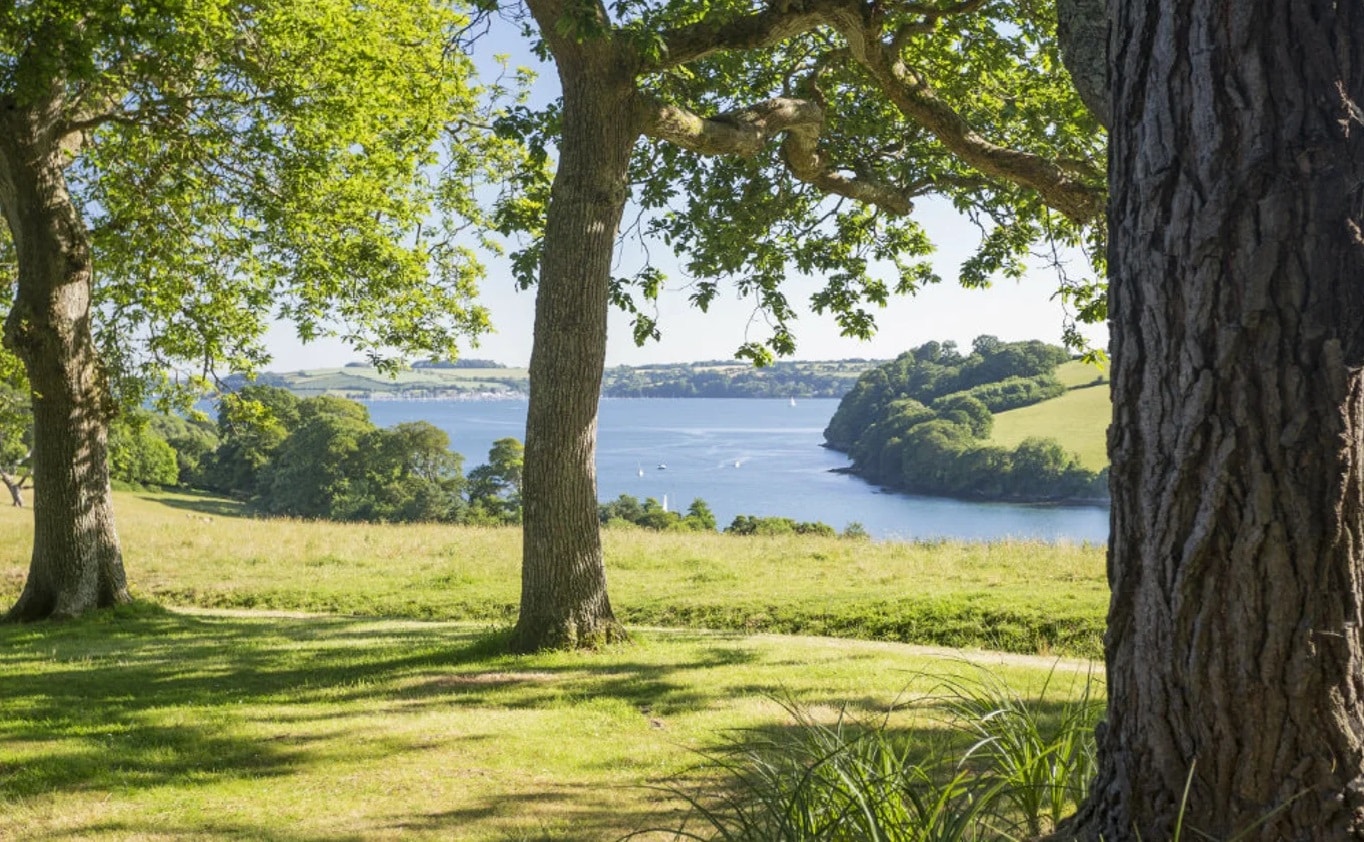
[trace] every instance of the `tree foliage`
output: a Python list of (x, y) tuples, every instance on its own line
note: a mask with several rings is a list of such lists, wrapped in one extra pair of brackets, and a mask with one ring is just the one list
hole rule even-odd
[(31, 445), (32, 414), (29, 401), (28, 386), (22, 366), (14, 356), (0, 348), (0, 471), (14, 474), (27, 459)]
[[(669, 278), (648, 257), (648, 246), (659, 242), (680, 256), (693, 303), (705, 310), (723, 296), (725, 282), (763, 314), (771, 332), (743, 344), (738, 354), (764, 364), (795, 350), (794, 311), (785, 286), (796, 275), (814, 276), (822, 281), (810, 304), (837, 320), (845, 335), (867, 337), (875, 330), (875, 311), (894, 293), (911, 293), (940, 279), (926, 260), (935, 247), (914, 216), (915, 202), (940, 196), (978, 225), (981, 241), (956, 274), (964, 286), (987, 286), (998, 277), (1020, 277), (1037, 250), (1080, 247), (1097, 267), (1102, 265), (1103, 131), (1076, 95), (1057, 51), (1054, 8), (1041, 0), (931, 5), (832, 1), (763, 4), (630, 1), (605, 5), (584, 1), (530, 3), (540, 28), (525, 26), (543, 54), (554, 54), (557, 38), (609, 41), (633, 71), (640, 134), (629, 175), (636, 217), (626, 231), (646, 246), (643, 266), (612, 280), (611, 302), (633, 315), (635, 337), (642, 343), (661, 329), (649, 304)], [(540, 235), (549, 195), (546, 163), (562, 125), (562, 102), (539, 109), (515, 108), (499, 120), (500, 131), (534, 150), (499, 210), (502, 229)], [(1058, 271), (1058, 286), (1078, 320), (1101, 321), (1105, 313), (1101, 288), (1090, 272)], [(515, 261), (523, 285), (534, 284), (541, 241), (534, 239)]]
[(716, 530), (717, 523), (714, 515), (705, 501), (699, 498), (693, 500), (685, 513), (667, 510), (660, 501), (651, 497), (641, 501), (632, 495), (622, 494), (615, 500), (599, 506), (599, 520), (603, 525), (610, 526), (625, 524), (658, 531), (693, 531), (712, 532)]
[(0, 481), (7, 487), (12, 505), (23, 506), (22, 491), (29, 477), (28, 465), (32, 443), (32, 414), (27, 381), (21, 363), (11, 354), (0, 347)]
[(168, 442), (151, 427), (149, 418), (142, 414), (120, 416), (110, 425), (109, 442), (109, 467), (111, 480), (138, 486), (164, 486), (176, 484), (179, 478), (179, 468), (176, 452)]
[(302, 399), (272, 386), (253, 386), (223, 397), (219, 412), (220, 443), (206, 473), (216, 490), (249, 500), (262, 513), (317, 519), (393, 522), (466, 521), (467, 507), (461, 455), (451, 452), (448, 434), (426, 422), (409, 422), (385, 429), (375, 428), (364, 405), (331, 395)]
[(170, 6), (39, 0), (8, 7), (0, 24), (0, 97), (27, 104), (49, 98), (74, 155), (65, 175), (74, 201), (84, 212), (94, 252), (98, 335), (103, 354), (125, 388), (134, 388), (145, 367), (190, 361), (206, 376), (216, 365), (249, 370), (266, 358), (261, 340), (272, 316), (291, 318), (306, 339), (341, 323), (345, 337), (376, 356), (397, 348), (452, 353), (454, 337), (486, 327), (486, 312), (471, 301), (480, 269), (454, 228), (477, 211), (465, 187), (503, 154), (484, 135), (463, 130), (446, 145), (445, 127), (475, 121), (485, 104), (471, 84), (472, 65), (452, 41), (468, 20), (443, 3), (269, 0), (246, 6), (221, 0), (178, 0)]
[(522, 517), (521, 489), (523, 480), (524, 450), (522, 443), (514, 438), (506, 437), (495, 441), (489, 451), (487, 463), (472, 470), (469, 476), (469, 520), (474, 523), (499, 524), (520, 524)]
[(216, 424), (196, 412), (186, 417), (174, 414), (160, 413), (152, 414), (149, 419), (149, 428), (167, 442), (175, 452), (179, 485), (204, 487), (206, 483), (206, 473), (219, 443)]
[(241, 390), (221, 396), (217, 422), (219, 443), (206, 471), (206, 481), (208, 489), (241, 498), (250, 498), (258, 492), (260, 474), (269, 461), (271, 456), (298, 423), (300, 399), (284, 389), (268, 386), (249, 386)]
[(833, 527), (823, 522), (800, 522), (786, 517), (738, 515), (724, 531), (728, 534), (750, 536), (758, 535), (769, 536), (798, 534), (825, 537), (834, 537), (837, 533)]

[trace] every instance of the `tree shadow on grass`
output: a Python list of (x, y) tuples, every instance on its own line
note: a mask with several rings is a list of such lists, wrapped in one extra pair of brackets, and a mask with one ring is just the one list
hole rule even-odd
[[(779, 663), (738, 639), (683, 632), (666, 635), (680, 645), (665, 652), (625, 648), (604, 658), (591, 655), (513, 656), (504, 654), (506, 634), (450, 624), (329, 617), (296, 618), (179, 614), (138, 604), (72, 623), (0, 627), (0, 802), (102, 790), (123, 793), (165, 786), (184, 788), (227, 781), (273, 781), (260, 786), (288, 786), (288, 776), (337, 760), (365, 767), (404, 763), (403, 757), (431, 748), (420, 737), (370, 732), (376, 717), (422, 715), (455, 708), (504, 710), (636, 708), (642, 718), (665, 717), (732, 702), (738, 696), (773, 695), (781, 689), (742, 679), (727, 686), (708, 681), (706, 672), (762, 660), (767, 668)], [(316, 835), (299, 828), (254, 828), (226, 823), (186, 825), (185, 834), (307, 842), (409, 832), (445, 837), (479, 821), (526, 830), (514, 838), (609, 839), (623, 827), (645, 827), (667, 803), (666, 796), (629, 799), (570, 780), (527, 779), (502, 783), (453, 809), (438, 803), (413, 804), (352, 835)], [(89, 835), (175, 832), (177, 816), (140, 828), (135, 817), (94, 815), (81, 832)], [(832, 693), (801, 693), (802, 704), (845, 709), (864, 719), (885, 708), (885, 699), (840, 697)], [(442, 751), (496, 738), (484, 732), (451, 736)], [(781, 721), (748, 733), (775, 739), (794, 726)], [(544, 813), (554, 822), (542, 832), (521, 811)], [(666, 787), (669, 782), (641, 766), (641, 784)], [(908, 738), (928, 740), (936, 731), (925, 727)]]
[(140, 499), (169, 507), (205, 516), (238, 518), (249, 517), (250, 513), (244, 503), (199, 492), (185, 491), (172, 496), (145, 493), (137, 495)]
[[(292, 618), (177, 614), (144, 603), (64, 624), (0, 625), (0, 802), (94, 791), (126, 793), (166, 786), (183, 788), (234, 781), (277, 780), (261, 786), (288, 786), (288, 776), (328, 762), (343, 751), (346, 764), (401, 763), (405, 753), (428, 749), (422, 738), (369, 733), (374, 718), (451, 707), (514, 709), (562, 708), (611, 698), (639, 708), (672, 711), (706, 703), (708, 695), (670, 677), (673, 672), (734, 663), (745, 656), (729, 651), (688, 650), (689, 657), (664, 663), (589, 656), (529, 659), (505, 654), (505, 635), (452, 625), (326, 617)], [(581, 827), (619, 825), (619, 816), (587, 788), (566, 781), (555, 785), (556, 797), (572, 801), (555, 810)], [(489, 800), (489, 809), (504, 817), (519, 798), (544, 798), (523, 788)], [(439, 803), (393, 823), (440, 824)], [(84, 829), (117, 836), (127, 817), (111, 817)], [(229, 831), (221, 835), (305, 840), (316, 837)], [(457, 736), (459, 744), (490, 739), (485, 733)], [(462, 820), (456, 811), (449, 814), (452, 829)], [(370, 718), (347, 725), (349, 717)]]
[(164, 816), (93, 822), (65, 832), (47, 832), (44, 838), (84, 840), (96, 835), (118, 839), (138, 839), (147, 838), (166, 839), (218, 837), (226, 839), (261, 840), (271, 842), (363, 842), (371, 837), (362, 833), (308, 832), (289, 828), (278, 823), (267, 825), (238, 822), (222, 819), (190, 825), (181, 824)]

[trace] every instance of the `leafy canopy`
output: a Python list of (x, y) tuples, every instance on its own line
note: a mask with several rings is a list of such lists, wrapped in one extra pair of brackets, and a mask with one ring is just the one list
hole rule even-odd
[(7, 351), (0, 348), (0, 472), (11, 472), (28, 458), (31, 441), (32, 415), (29, 399), (27, 381), (20, 361)]
[[(979, 226), (981, 242), (959, 270), (961, 284), (986, 287), (995, 277), (1019, 277), (1031, 258), (1080, 247), (1099, 269), (1103, 252), (1104, 142), (1102, 130), (1080, 101), (1058, 56), (1053, 3), (1045, 1), (935, 3), (835, 0), (787, 0), (775, 3), (621, 0), (605, 6), (588, 0), (534, 0), (539, 30), (527, 18), (523, 28), (543, 55), (563, 51), (562, 42), (610, 41), (634, 68), (645, 141), (637, 146), (631, 176), (635, 216), (625, 230), (646, 245), (643, 266), (613, 281), (613, 303), (633, 314), (637, 342), (659, 333), (649, 303), (668, 279), (647, 257), (647, 244), (660, 242), (678, 253), (696, 306), (709, 308), (727, 281), (769, 321), (770, 334), (742, 346), (739, 355), (763, 362), (795, 350), (794, 313), (782, 283), (794, 275), (812, 275), (824, 283), (811, 299), (814, 310), (833, 314), (845, 335), (867, 337), (875, 328), (874, 310), (893, 293), (910, 293), (939, 279), (925, 259), (935, 247), (914, 215), (914, 202), (930, 197), (945, 199)], [(502, 229), (537, 235), (548, 195), (545, 168), (560, 127), (560, 102), (539, 109), (515, 108), (498, 123), (502, 134), (525, 142), (533, 153), (499, 212)], [(1078, 319), (1097, 322), (1106, 316), (1099, 282), (1070, 274), (1057, 258), (1058, 286)], [(533, 283), (539, 243), (533, 238), (515, 262), (523, 284)], [(543, 31), (544, 20), (558, 16), (556, 31)]]
[(31, 0), (0, 4), (0, 101), (47, 105), (68, 156), (66, 174), (73, 199), (85, 216), (95, 254), (97, 337), (125, 395), (135, 400), (149, 374), (190, 363), (198, 379), (220, 368), (251, 370), (267, 359), (262, 339), (272, 317), (292, 319), (305, 340), (333, 330), (378, 360), (389, 361), (392, 351), (453, 356), (455, 337), (484, 332), (488, 314), (473, 301), (481, 271), (463, 228), (478, 217), (472, 188), (512, 152), (479, 128), (501, 90), (475, 87), (471, 62), (458, 43), (469, 19), (448, 3), (429, 0), (268, 0), (247, 4), (223, 0)]

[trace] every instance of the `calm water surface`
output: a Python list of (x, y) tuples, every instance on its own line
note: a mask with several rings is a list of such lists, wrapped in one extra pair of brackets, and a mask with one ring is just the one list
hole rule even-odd
[[(962, 538), (966, 539), (1037, 538), (1046, 540), (1104, 542), (1108, 534), (1108, 512), (1105, 508), (1038, 506), (979, 503), (887, 493), (852, 476), (830, 472), (850, 464), (843, 454), (821, 447), (823, 430), (839, 404), (833, 399), (788, 401), (744, 399), (604, 399), (601, 404), (598, 444), (598, 490), (603, 501), (625, 494), (667, 500), (670, 509), (683, 510), (697, 497), (707, 501), (723, 528), (738, 514), (767, 515), (822, 521), (840, 529), (853, 521), (861, 523), (874, 537), (886, 539)], [(465, 471), (483, 462), (494, 439), (510, 436), (524, 440), (526, 402), (522, 400), (456, 401), (377, 401), (368, 404), (373, 422), (381, 426), (423, 419), (449, 432), (453, 449), (465, 455)]]

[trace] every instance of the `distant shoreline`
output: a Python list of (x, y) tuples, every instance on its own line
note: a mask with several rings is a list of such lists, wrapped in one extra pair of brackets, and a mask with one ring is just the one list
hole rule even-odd
[[(971, 503), (995, 503), (1013, 506), (1029, 506), (1041, 508), (1111, 508), (1111, 500), (1107, 498), (1085, 497), (1046, 499), (1017, 498), (1001, 496), (995, 497), (990, 496), (916, 492), (866, 480), (853, 465), (827, 469), (829, 473), (845, 475), (854, 477), (876, 487), (881, 493), (928, 499), (948, 499)], [(827, 442), (819, 445), (837, 452), (843, 452), (831, 447)]]

